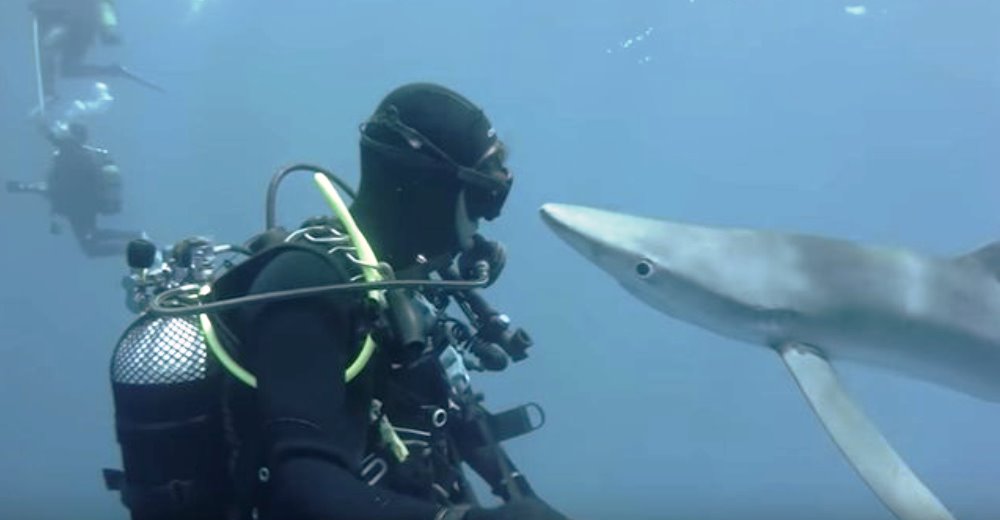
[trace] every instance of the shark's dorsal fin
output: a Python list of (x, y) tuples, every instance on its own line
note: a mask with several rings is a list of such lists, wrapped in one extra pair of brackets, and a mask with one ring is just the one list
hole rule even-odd
[(956, 260), (963, 263), (967, 263), (976, 265), (994, 274), (994, 276), (1000, 277), (1000, 241), (994, 241), (978, 248), (968, 253), (958, 257)]

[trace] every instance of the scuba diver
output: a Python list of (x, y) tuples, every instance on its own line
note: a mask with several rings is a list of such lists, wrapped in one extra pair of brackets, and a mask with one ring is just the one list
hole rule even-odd
[[(43, 131), (46, 137), (55, 148), (52, 165), (49, 170), (46, 181), (31, 183), (8, 180), (6, 188), (9, 193), (32, 193), (41, 195), (49, 200), (51, 215), (66, 218), (83, 252), (90, 257), (104, 257), (124, 254), (128, 243), (146, 235), (137, 231), (124, 231), (98, 228), (97, 221), (99, 215), (114, 215), (120, 213), (122, 208), (122, 184), (119, 169), (106, 150), (87, 145), (88, 133), (87, 127), (80, 122), (60, 120), (51, 125), (43, 125)], [(53, 234), (61, 233), (61, 226), (53, 219), (51, 230)]]
[(90, 77), (95, 78), (124, 77), (156, 90), (163, 91), (160, 87), (138, 76), (119, 64), (99, 65), (85, 63), (87, 52), (100, 40), (104, 45), (117, 46), (121, 44), (122, 39), (114, 0), (32, 0), (28, 6), (34, 17), (34, 27), (36, 70), (39, 92), (39, 110), (44, 112), (46, 104), (58, 99), (55, 84), (57, 73), (68, 78)]
[[(489, 305), (477, 290), (495, 283), (506, 261), (503, 246), (478, 234), (478, 222), (498, 217), (512, 185), (504, 146), (484, 112), (460, 94), (437, 84), (413, 83), (390, 91), (361, 129), (361, 178), (357, 194), (336, 177), (315, 165), (296, 165), (278, 171), (269, 188), (265, 231), (240, 246), (217, 245), (205, 238), (186, 239), (163, 251), (146, 239), (131, 243), (127, 258), (133, 274), (126, 278), (129, 307), (142, 313), (121, 336), (111, 359), (111, 380), (123, 470), (105, 470), (106, 486), (119, 492), (133, 519), (470, 520), (568, 520), (539, 497), (507, 455), (500, 443), (538, 428), (531, 412), (545, 420), (541, 408), (532, 403), (499, 413), (489, 412), (471, 383), (469, 370), (498, 371), (526, 358), (532, 339)], [(275, 199), (279, 182), (296, 171), (312, 171), (336, 217), (315, 217), (290, 231), (276, 225)], [(462, 467), (471, 467), (503, 503), (493, 507), (481, 505)], [(238, 253), (248, 258), (217, 267), (221, 253)], [(338, 196), (334, 183), (354, 198), (349, 208)], [(465, 321), (448, 313), (455, 306), (463, 312)]]

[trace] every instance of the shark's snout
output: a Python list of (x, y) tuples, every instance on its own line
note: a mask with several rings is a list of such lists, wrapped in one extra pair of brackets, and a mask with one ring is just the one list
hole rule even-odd
[(557, 224), (558, 220), (558, 214), (560, 206), (559, 204), (547, 203), (542, 205), (539, 211), (542, 218), (547, 224), (552, 225)]
[(599, 232), (588, 219), (588, 214), (593, 211), (589, 208), (555, 203), (548, 203), (541, 206), (540, 213), (543, 221), (563, 240), (579, 252), (592, 259), (595, 252), (594, 247), (601, 241)]
[(569, 207), (563, 204), (547, 203), (540, 208), (540, 215), (545, 223), (558, 233), (569, 230), (568, 219), (567, 215)]
[(641, 257), (642, 253), (638, 238), (645, 233), (643, 223), (633, 217), (596, 208), (564, 204), (547, 203), (540, 208), (541, 217), (554, 232), (580, 254), (603, 269), (611, 271), (616, 277), (628, 276), (623, 267), (631, 266), (635, 258)]

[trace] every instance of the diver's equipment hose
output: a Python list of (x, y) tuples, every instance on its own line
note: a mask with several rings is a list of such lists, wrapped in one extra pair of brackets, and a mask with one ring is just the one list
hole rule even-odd
[[(210, 350), (229, 373), (248, 386), (255, 389), (257, 385), (256, 377), (244, 368), (234, 359), (229, 354), (218, 339), (211, 321), (207, 314), (200, 314), (198, 317), (201, 328), (207, 344)], [(211, 285), (204, 285), (199, 292), (199, 296), (206, 296), (210, 293)]]
[[(379, 268), (379, 262), (365, 236), (359, 229), (348, 208), (339, 195), (330, 178), (337, 179), (331, 172), (324, 174), (318, 171), (313, 175), (315, 181), (334, 213), (345, 228), (358, 255), (364, 278), (369, 283), (383, 281), (383, 275)], [(365, 339), (361, 350), (356, 358), (345, 372), (345, 379), (348, 383), (362, 371), (374, 353), (377, 344), (369, 333)], [(369, 289), (369, 297), (381, 306), (385, 306), (385, 300), (381, 292)], [(401, 459), (406, 457), (404, 453)]]
[[(362, 266), (363, 274), (369, 284), (364, 284), (368, 290), (370, 297), (381, 304), (385, 304), (381, 294), (366, 285), (382, 280), (382, 273), (378, 270), (379, 265), (372, 249), (354, 221), (349, 211), (327, 176), (321, 173), (314, 173), (314, 180), (322, 191), (332, 209), (347, 230), (359, 256), (359, 262)], [(207, 314), (203, 312), (198, 314), (203, 333), (210, 349), (227, 371), (248, 386), (256, 388), (256, 377), (232, 358), (222, 345)], [(375, 341), (368, 335), (358, 355), (345, 371), (345, 379), (348, 383), (355, 378), (367, 364), (375, 350)], [(208, 296), (212, 287), (208, 283), (198, 290), (199, 297)], [(190, 296), (190, 288), (186, 286), (186, 293)], [(154, 298), (154, 304), (159, 302)]]
[[(170, 316), (177, 317), (230, 310), (240, 306), (308, 297), (327, 293), (361, 291), (378, 291), (396, 289), (418, 289), (465, 290), (486, 287), (490, 282), (490, 265), (483, 260), (474, 265), (477, 277), (473, 280), (413, 280), (381, 279), (278, 291), (234, 298), (207, 303), (172, 305), (166, 302), (182, 300), (195, 289), (191, 286), (178, 287), (158, 294), (150, 301), (149, 312), (156, 316)], [(352, 188), (336, 175), (321, 167), (305, 163), (298, 163), (280, 169), (271, 179), (267, 193), (265, 223), (267, 229), (274, 229), (276, 225), (276, 205), (277, 193), (281, 183), (288, 175), (300, 171), (311, 171), (326, 199), (347, 229), (353, 240), (370, 250), (369, 245), (351, 218), (349, 212), (330, 184), (334, 184), (353, 198), (357, 195)], [(361, 263), (367, 279), (369, 274), (378, 271), (378, 264), (373, 255), (362, 254)]]
[[(527, 358), (527, 351), (533, 344), (533, 340), (527, 332), (520, 328), (510, 331), (510, 322), (506, 315), (496, 310), (476, 291), (472, 289), (455, 291), (451, 295), (461, 309), (474, 324), (477, 330), (477, 334), (481, 339), (498, 347), (516, 363)], [(461, 279), (461, 274), (452, 266), (439, 271), (440, 276), (446, 280), (456, 282)]]
[[(182, 316), (199, 315), (209, 344), (220, 360), (232, 374), (251, 387), (255, 387), (256, 379), (229, 357), (218, 341), (206, 313), (222, 311), (245, 305), (307, 297), (328, 292), (361, 291), (369, 292), (380, 304), (385, 302), (375, 291), (406, 288), (466, 288), (483, 286), (489, 281), (489, 265), (485, 262), (477, 264), (479, 279), (474, 281), (396, 280), (383, 280), (377, 259), (329, 179), (336, 178), (332, 173), (319, 171), (315, 174), (314, 179), (326, 197), (328, 202), (347, 229), (358, 251), (366, 282), (353, 282), (315, 287), (301, 288), (240, 297), (208, 303), (177, 303), (185, 300), (191, 302), (194, 290), (202, 297), (207, 295), (210, 290), (194, 285), (188, 285), (165, 291), (155, 296), (150, 303), (150, 314), (157, 316)], [(374, 344), (369, 336), (357, 359), (348, 369), (346, 376), (348, 382), (364, 367), (374, 350)], [(307, 166), (298, 165), (282, 170), (285, 175)], [(275, 177), (279, 182), (284, 177), (280, 174)], [(272, 186), (276, 192), (277, 184), (272, 181)], [(172, 301), (176, 305), (168, 305), (166, 301)]]
[(467, 281), (416, 280), (384, 280), (376, 282), (354, 282), (271, 292), (227, 299), (208, 303), (185, 304), (180, 306), (173, 306), (165, 302), (193, 292), (197, 287), (185, 286), (165, 291), (154, 297), (150, 304), (150, 314), (157, 316), (188, 316), (203, 313), (221, 312), (245, 305), (303, 298), (325, 293), (359, 291), (373, 291), (397, 289), (469, 289), (483, 287), (488, 281), (488, 277), (481, 277), (477, 280)]
[[(354, 284), (355, 288), (367, 290), (370, 297), (381, 305), (385, 305), (385, 298), (372, 286), (384, 281), (379, 262), (370, 246), (334, 187), (331, 178), (337, 180), (333, 174), (317, 169), (314, 179), (333, 211), (347, 231), (358, 255), (357, 263), (361, 266), (366, 283)], [(234, 360), (224, 348), (215, 332), (208, 314), (203, 312), (198, 315), (204, 336), (212, 352), (229, 373), (250, 387), (256, 388), (257, 383), (256, 377)], [(350, 382), (361, 373), (373, 355), (376, 345), (370, 333), (365, 339), (360, 352), (344, 372), (345, 382)], [(407, 459), (410, 451), (398, 436), (386, 417), (382, 416), (380, 420), (380, 434), (400, 461)], [(269, 191), (268, 220), (274, 219), (274, 197), (278, 185), (283, 177), (292, 171), (296, 171), (299, 166), (284, 170), (276, 176)], [(199, 291), (200, 296), (206, 296), (212, 288), (206, 283)]]
[(353, 199), (356, 198), (356, 193), (347, 183), (331, 172), (319, 166), (303, 163), (297, 163), (280, 169), (271, 179), (268, 189), (266, 199), (265, 230), (273, 229), (276, 225), (276, 206), (277, 192), (280, 185), (287, 176), (298, 171), (317, 172), (321, 174), (346, 193)]

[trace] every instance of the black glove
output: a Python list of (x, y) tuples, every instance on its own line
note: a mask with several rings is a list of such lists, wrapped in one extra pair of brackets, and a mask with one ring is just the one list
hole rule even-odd
[(534, 498), (527, 498), (510, 502), (498, 507), (489, 509), (477, 508), (469, 510), (462, 520), (570, 520), (552, 508), (542, 500)]

